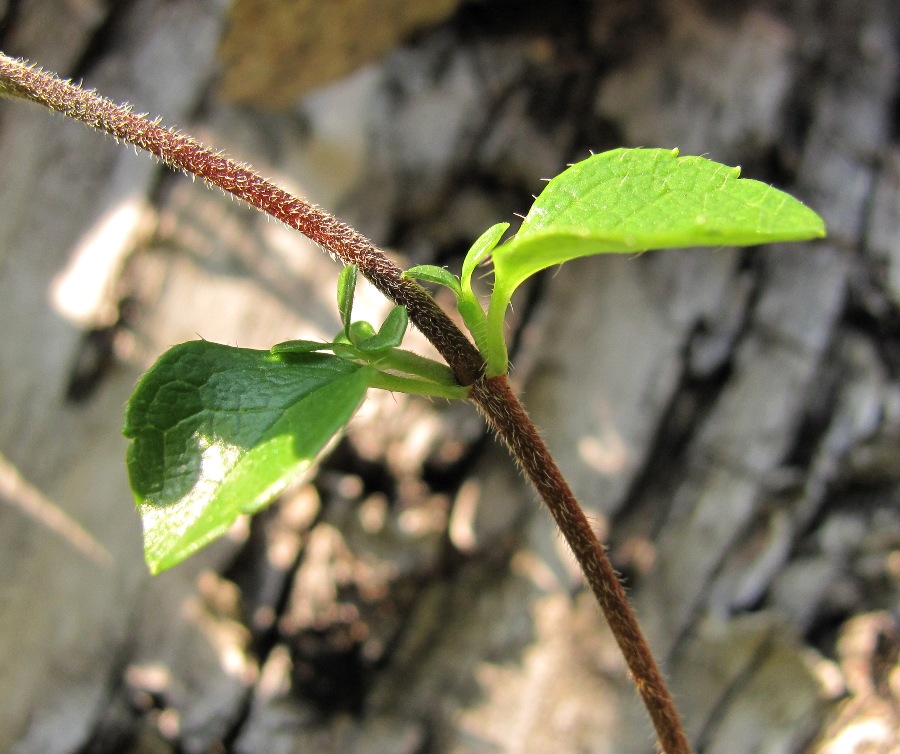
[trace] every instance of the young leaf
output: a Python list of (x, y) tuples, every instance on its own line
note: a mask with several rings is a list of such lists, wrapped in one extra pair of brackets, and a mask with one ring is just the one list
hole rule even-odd
[(340, 317), (345, 332), (349, 338), (353, 303), (358, 274), (358, 269), (356, 265), (351, 264), (343, 267), (339, 275), (337, 288), (338, 292), (338, 302)]
[(233, 348), (204, 341), (194, 341), (170, 348), (140, 380), (127, 407), (124, 434), (133, 441), (128, 449), (127, 462), (130, 479), (144, 527), (145, 560), (154, 574), (171, 567), (226, 531), (239, 514), (255, 512), (272, 500), (292, 479), (308, 468), (332, 436), (345, 425), (363, 398), (374, 370), (323, 353), (295, 354), (284, 360), (265, 351)]
[(532, 207), (515, 237), (493, 251), (495, 278), (488, 318), (485, 354), (491, 375), (506, 371), (506, 350), (503, 334), (503, 320), (513, 292), (528, 277), (548, 267), (583, 256), (604, 253), (624, 253), (685, 246), (755, 245), (783, 241), (805, 240), (825, 236), (825, 225), (819, 216), (796, 199), (761, 182), (740, 178), (740, 170), (699, 157), (678, 157), (677, 150), (647, 149), (618, 149), (593, 156), (573, 166), (549, 182)]
[(377, 333), (367, 339), (356, 344), (359, 349), (364, 352), (378, 351), (399, 346), (402, 341), (408, 326), (408, 317), (406, 307), (402, 306), (395, 306), (391, 310)]
[(449, 288), (459, 297), (461, 291), (459, 279), (454, 275), (444, 268), (433, 265), (417, 265), (405, 271), (402, 276), (405, 277), (443, 285)]
[(498, 223), (487, 229), (473, 244), (467, 253), (463, 263), (461, 277), (452, 287), (457, 296), (457, 308), (467, 328), (472, 335), (479, 350), (484, 353), (487, 346), (485, 341), (486, 323), (486, 314), (472, 289), (471, 278), (476, 268), (493, 250), (509, 227), (509, 223)]
[(477, 267), (495, 248), (510, 225), (509, 223), (498, 223), (487, 229), (473, 244), (467, 253), (462, 266), (461, 284), (462, 290), (471, 294), (471, 277)]

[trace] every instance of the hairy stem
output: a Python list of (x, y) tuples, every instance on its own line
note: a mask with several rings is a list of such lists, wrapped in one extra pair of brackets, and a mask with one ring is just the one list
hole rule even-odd
[(668, 754), (689, 754), (691, 749), (683, 730), (673, 701), (660, 671), (642, 634), (640, 627), (622, 586), (601, 544), (569, 486), (523, 406), (510, 388), (507, 376), (480, 379), (473, 387), (470, 397), (503, 440), (527, 477), (541, 496), (578, 561), (622, 651), (639, 692), (652, 719), (664, 751)]
[(484, 378), (485, 363), (478, 351), (419, 284), (402, 276), (402, 271), (365, 237), (316, 206), (264, 180), (249, 167), (229, 159), (192, 139), (95, 94), (0, 53), (0, 95), (28, 98), (150, 152), (170, 166), (200, 177), (301, 232), (347, 264), (354, 264), (381, 291), (396, 303), (407, 307), (410, 318), (447, 361), (461, 385), (473, 385), (469, 396), (507, 445), (515, 459), (543, 499), (577, 559), (622, 650), (658, 735), (666, 754), (690, 754), (690, 749), (668, 689), (645, 641), (623, 589), (597, 537), (527, 413), (510, 388), (506, 376)]
[(292, 195), (259, 175), (248, 166), (234, 161), (204, 146), (189, 136), (177, 132), (98, 95), (0, 53), (0, 94), (28, 98), (149, 152), (170, 166), (199, 177), (233, 195), (299, 231), (347, 264), (354, 264), (383, 293), (398, 304), (406, 306), (413, 324), (431, 341), (452, 368), (461, 385), (469, 385), (482, 375), (485, 364), (479, 352), (438, 306), (426, 290), (411, 279), (401, 277), (403, 271), (370, 241), (356, 231), (312, 203)]

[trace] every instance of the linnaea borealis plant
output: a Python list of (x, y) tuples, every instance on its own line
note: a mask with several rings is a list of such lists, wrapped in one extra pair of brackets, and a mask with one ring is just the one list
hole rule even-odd
[[(600, 543), (542, 439), (507, 381), (508, 359), (503, 320), (516, 288), (529, 277), (551, 266), (586, 256), (688, 246), (742, 246), (813, 239), (826, 235), (822, 218), (797, 200), (761, 182), (740, 178), (740, 169), (665, 149), (617, 149), (588, 157), (549, 181), (514, 234), (504, 221), (488, 229), (471, 245), (458, 277), (444, 268), (425, 265), (402, 271), (367, 239), (314, 205), (266, 181), (250, 169), (176, 131), (27, 64), (0, 54), (0, 95), (31, 99), (148, 151), (172, 167), (200, 177), (305, 234), (346, 265), (339, 276), (337, 296), (342, 329), (331, 342), (287, 341), (265, 350), (242, 349), (199, 340), (177, 345), (162, 355), (138, 383), (126, 409), (124, 432), (131, 442), (127, 455), (128, 472), (143, 525), (145, 558), (152, 573), (172, 567), (225, 532), (240, 515), (255, 513), (273, 501), (290, 482), (310, 468), (333, 436), (342, 430), (371, 388), (471, 401), (496, 431), (547, 506), (583, 570), (621, 648), (666, 753), (685, 754), (691, 750), (668, 691), (618, 579)], [(379, 327), (352, 318), (357, 273), (362, 274), (396, 304)], [(447, 286), (452, 292), (469, 336), (461, 332), (416, 280)], [(446, 363), (431, 360), (400, 348), (410, 322), (430, 340)], [(492, 264), (493, 284), (486, 310), (471, 285), (475, 269)]]
[[(408, 324), (407, 307), (395, 305), (379, 328), (351, 318), (357, 266), (345, 265), (338, 283), (338, 307), (344, 328), (332, 342), (288, 341), (261, 352), (198, 341), (178, 345), (162, 356), (140, 381), (126, 411), (125, 434), (133, 441), (128, 454), (129, 474), (143, 520), (147, 562), (154, 572), (169, 568), (224, 532), (240, 514), (255, 512), (272, 501), (291, 480), (310, 467), (319, 452), (349, 420), (370, 387), (460, 400), (469, 397), (470, 387), (460, 385), (449, 367), (399, 348)], [(577, 257), (607, 253), (631, 253), (665, 247), (743, 245), (808, 238), (822, 233), (822, 221), (803, 204), (764, 183), (739, 178), (740, 171), (699, 157), (679, 157), (677, 150), (619, 149), (588, 157), (549, 182), (512, 238), (500, 243), (510, 224), (495, 224), (476, 240), (464, 260), (460, 277), (439, 266), (417, 266), (406, 271), (403, 276), (445, 285), (455, 293), (459, 312), (485, 362), (487, 378), (501, 376), (508, 370), (503, 320), (514, 290), (532, 274)], [(493, 264), (493, 288), (486, 312), (472, 288), (472, 274), (482, 264)]]

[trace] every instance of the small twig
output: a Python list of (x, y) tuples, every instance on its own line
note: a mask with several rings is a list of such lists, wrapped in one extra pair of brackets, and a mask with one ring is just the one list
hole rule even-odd
[(407, 306), (410, 319), (441, 353), (462, 385), (472, 385), (470, 397), (507, 445), (515, 459), (543, 499), (580, 564), (625, 657), (666, 754), (690, 754), (690, 748), (668, 690), (605, 551), (527, 413), (510, 388), (507, 377), (483, 378), (485, 363), (478, 351), (421, 286), (409, 279), (368, 239), (311, 203), (290, 194), (256, 174), (250, 167), (233, 161), (193, 140), (111, 101), (0, 53), (0, 94), (28, 98), (146, 150), (169, 165), (199, 177), (295, 228), (347, 264), (354, 264), (383, 293), (398, 304)]

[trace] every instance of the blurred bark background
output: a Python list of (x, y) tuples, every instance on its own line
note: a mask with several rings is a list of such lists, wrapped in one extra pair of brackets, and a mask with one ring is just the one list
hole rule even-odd
[[(512, 325), (514, 378), (625, 578), (700, 753), (900, 751), (900, 505), (900, 147), (898, 69), (900, 10), (893, 0), (758, 0), (742, 4), (681, 0), (461, 0), (454, 2), (77, 0), (0, 2), (0, 47), (182, 127), (340, 215), (407, 263), (457, 266), (468, 245), (489, 225), (525, 212), (544, 179), (588, 153), (618, 146), (664, 146), (743, 166), (744, 174), (791, 190), (825, 216), (831, 234), (821, 243), (746, 250), (687, 250), (575, 262), (539, 278), (517, 299)], [(196, 337), (260, 349), (293, 337), (331, 337), (339, 328), (333, 297), (338, 267), (304, 238), (82, 127), (23, 102), (0, 102), (0, 567), (0, 750), (17, 754), (379, 752), (651, 752), (652, 735), (609, 634), (552, 524), (469, 406), (374, 394), (315, 477), (193, 560), (150, 580), (124, 469), (123, 406), (138, 376), (167, 346)], [(363, 289), (360, 307), (376, 322), (387, 303)]]

